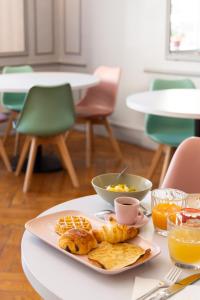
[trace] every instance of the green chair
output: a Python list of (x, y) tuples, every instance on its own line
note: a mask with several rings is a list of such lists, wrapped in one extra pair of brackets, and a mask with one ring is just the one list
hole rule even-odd
[[(148, 171), (147, 178), (151, 179), (160, 159), (163, 152), (165, 153), (165, 157), (161, 174), (160, 179), (160, 185), (163, 180), (174, 150), (182, 141), (189, 137), (194, 136), (194, 120), (167, 117), (152, 115), (147, 115), (145, 122), (145, 131), (148, 136), (155, 142), (160, 144), (153, 158), (152, 162)], [(194, 89), (195, 87), (194, 83), (190, 79), (176, 80), (167, 80), (157, 79), (153, 81), (150, 89), (154, 91), (154, 90), (175, 89)]]
[[(11, 112), (5, 132), (3, 140), (4, 144), (5, 143), (9, 135), (12, 128), (12, 124), (13, 122), (21, 111), (23, 107), (26, 96), (26, 94), (24, 93), (4, 93), (2, 98), (2, 102), (3, 106), (9, 110)], [(6, 66), (4, 67), (2, 72), (3, 74), (20, 73), (29, 73), (33, 72), (33, 71), (32, 67), (28, 65), (23, 65), (25, 66)], [(18, 143), (19, 137), (17, 134), (16, 137), (14, 151), (15, 156), (17, 153)]]
[(27, 136), (20, 156), (16, 171), (16, 175), (20, 174), (23, 164), (30, 146), (30, 150), (28, 163), (23, 190), (26, 193), (29, 188), (36, 156), (38, 146), (45, 144), (56, 144), (58, 148), (64, 166), (68, 171), (72, 182), (75, 188), (79, 186), (78, 180), (65, 142), (65, 134), (73, 125), (75, 121), (75, 116), (73, 100), (71, 88), (69, 84), (52, 87), (35, 87), (31, 88), (28, 94), (21, 114), (16, 126), (17, 133), (22, 134)]

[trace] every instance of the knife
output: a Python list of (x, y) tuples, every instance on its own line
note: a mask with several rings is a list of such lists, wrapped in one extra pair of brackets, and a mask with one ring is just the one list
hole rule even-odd
[(163, 300), (167, 299), (173, 295), (184, 289), (187, 286), (199, 280), (200, 278), (200, 273), (199, 273), (192, 275), (185, 278), (179, 281), (172, 285), (168, 288), (166, 289), (158, 295), (156, 297), (156, 295), (149, 299), (149, 300), (154, 299), (159, 300)]

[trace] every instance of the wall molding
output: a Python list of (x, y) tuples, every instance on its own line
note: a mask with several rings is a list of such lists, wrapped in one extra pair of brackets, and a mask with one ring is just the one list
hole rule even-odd
[(28, 22), (28, 4), (26, 0), (23, 0), (23, 4), (24, 10), (23, 15), (24, 13), (24, 44), (25, 48), (24, 51), (14, 52), (4, 52), (0, 53), (0, 58), (12, 57), (16, 57), (27, 56), (29, 55), (29, 51), (28, 34), (29, 25)]
[(52, 38), (52, 45), (51, 50), (42, 52), (41, 53), (38, 49), (38, 39), (37, 22), (37, 17), (38, 19), (37, 12), (37, 1), (40, 1), (38, 0), (34, 0), (34, 30), (35, 40), (35, 55), (38, 56), (50, 54), (52, 55), (55, 54), (55, 15), (54, 17), (55, 4), (54, 0), (48, 0), (51, 1), (51, 16), (52, 20), (51, 24)]
[(172, 75), (178, 76), (191, 77), (200, 77), (200, 72), (184, 71), (168, 70), (162, 69), (146, 68), (145, 70), (144, 68), (144, 73), (155, 74)]
[(68, 51), (66, 47), (67, 43), (67, 39), (66, 24), (67, 17), (66, 14), (66, 4), (67, 6), (66, 0), (64, 0), (64, 8), (63, 12), (64, 26), (64, 32), (63, 30), (64, 36), (64, 52), (66, 55), (70, 55), (81, 56), (82, 52), (82, 0), (78, 0), (79, 2), (79, 19), (78, 17), (79, 23), (79, 38), (78, 36), (79, 42), (79, 47), (78, 51)]

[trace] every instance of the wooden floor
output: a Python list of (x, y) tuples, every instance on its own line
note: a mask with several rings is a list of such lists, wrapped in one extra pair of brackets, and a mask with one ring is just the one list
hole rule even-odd
[[(74, 189), (71, 184), (68, 174), (62, 172), (43, 174), (34, 174), (31, 186), (31, 191), (26, 195), (22, 193), (22, 186), (24, 178), (24, 174), (18, 177), (7, 173), (1, 161), (0, 162), (0, 300), (35, 300), (40, 298), (29, 284), (24, 275), (21, 267), (20, 256), (20, 245), (21, 239), (24, 229), (24, 223), (50, 207), (71, 199), (90, 194), (94, 194), (94, 190), (91, 186), (90, 181), (95, 175), (107, 172), (113, 172), (121, 170), (126, 165), (130, 166), (128, 172), (145, 176), (154, 152), (126, 143), (119, 143), (124, 157), (124, 162), (120, 163), (115, 159), (114, 154), (107, 139), (103, 138), (99, 138), (95, 139), (95, 150), (91, 168), (85, 169), (85, 142), (83, 133), (72, 132), (70, 136), (68, 142), (70, 152), (81, 184), (79, 189)], [(14, 143), (12, 138), (6, 148), (11, 156)], [(158, 177), (156, 174), (154, 183), (156, 187)], [(52, 151), (52, 149), (46, 149), (46, 151)], [(158, 174), (160, 170), (157, 170)]]

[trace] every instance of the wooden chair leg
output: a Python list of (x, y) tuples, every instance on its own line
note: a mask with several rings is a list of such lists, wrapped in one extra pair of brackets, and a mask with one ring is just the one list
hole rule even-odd
[(86, 123), (86, 167), (90, 167), (91, 163), (92, 147), (92, 125), (90, 120), (89, 119)]
[(151, 179), (153, 176), (155, 170), (159, 162), (161, 156), (164, 149), (164, 145), (160, 144), (154, 155), (149, 169), (147, 174), (147, 178)]
[(68, 151), (68, 149), (65, 143), (64, 139), (65, 138), (61, 135), (57, 137), (57, 145), (64, 164), (65, 164), (65, 168), (67, 169), (74, 187), (79, 187), (79, 182), (74, 168), (71, 160), (70, 155)]
[(2, 140), (0, 140), (0, 153), (3, 161), (6, 167), (9, 172), (12, 172), (12, 168), (6, 152), (3, 144)]
[(8, 136), (9, 136), (12, 129), (13, 116), (12, 112), (9, 117), (9, 119), (4, 133), (3, 140), (3, 144), (5, 144), (7, 140)]
[(167, 170), (173, 153), (173, 148), (169, 146), (165, 146), (165, 151), (166, 151), (163, 165), (161, 174), (159, 184), (160, 187), (163, 181)]
[(70, 131), (67, 131), (64, 135), (64, 140), (66, 143), (66, 141), (69, 137)]
[(109, 123), (106, 117), (103, 122), (105, 126), (109, 136), (111, 143), (113, 148), (117, 154), (120, 160), (124, 159), (123, 158), (121, 151), (119, 147), (119, 145), (113, 134), (113, 132)]
[(17, 156), (19, 147), (20, 136), (18, 132), (17, 131), (15, 137), (14, 152), (14, 156)]
[(28, 137), (26, 137), (21, 153), (19, 159), (15, 173), (15, 174), (17, 177), (20, 173), (22, 169), (26, 156), (27, 155), (30, 143), (30, 138)]
[(24, 194), (25, 193), (28, 192), (30, 185), (32, 175), (33, 171), (37, 149), (38, 144), (37, 143), (37, 138), (35, 137), (34, 136), (31, 140), (31, 145), (29, 157), (26, 173), (25, 178), (23, 189)]

